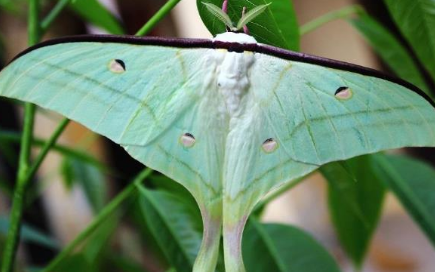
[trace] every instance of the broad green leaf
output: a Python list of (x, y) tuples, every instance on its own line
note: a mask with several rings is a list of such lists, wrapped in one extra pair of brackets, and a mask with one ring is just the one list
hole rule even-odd
[[(113, 235), (120, 222), (120, 213), (118, 210), (109, 215), (104, 222), (98, 226), (93, 233), (88, 236), (80, 248), (79, 253), (75, 253), (68, 256), (56, 264), (52, 269), (54, 271), (100, 271), (105, 264), (105, 254), (109, 250), (108, 244), (112, 235)], [(73, 266), (75, 270), (71, 270), (70, 266)]]
[(377, 155), (374, 161), (375, 168), (386, 185), (396, 196), (415, 221), (425, 233), (435, 247), (435, 169), (426, 163), (405, 156), (389, 155)]
[[(256, 38), (258, 42), (267, 44), (295, 51), (299, 50), (299, 42), (300, 38), (298, 25), (294, 9), (290, 0), (239, 0), (228, 2), (228, 14), (233, 22), (237, 22), (241, 19), (243, 7), (246, 7), (248, 12), (261, 5), (271, 4), (262, 13), (251, 22), (247, 24), (250, 34)], [(220, 0), (197, 0), (197, 7), (202, 20), (210, 32), (214, 35), (226, 32), (225, 26), (226, 25), (209, 12), (203, 3), (211, 3), (220, 7), (224, 1)]]
[(0, 0), (0, 9), (5, 11), (8, 12), (15, 14), (19, 13), (20, 9), (19, 5), (23, 5), (24, 1), (20, 0)]
[(83, 163), (82, 161), (66, 157), (63, 162), (62, 167), (62, 172), (64, 179), (65, 183), (71, 188), (73, 184), (79, 184), (83, 188), (89, 202), (93, 208), (94, 212), (98, 212), (103, 208), (106, 201), (107, 191), (105, 180), (104, 176), (99, 169), (89, 164)]
[[(51, 249), (58, 250), (59, 248), (59, 244), (57, 241), (43, 233), (37, 230), (32, 227), (25, 224), (23, 224), (21, 231), (21, 237), (23, 241), (28, 242), (34, 243)], [(0, 236), (6, 236), (7, 234), (8, 229), (9, 225), (9, 221), (8, 217), (0, 216)]]
[(407, 50), (394, 35), (381, 24), (373, 18), (366, 14), (363, 14), (357, 18), (350, 20), (353, 26), (356, 27), (388, 66), (400, 77), (414, 84), (427, 93), (429, 93), (429, 89), (416, 65), (416, 64)]
[(354, 158), (342, 163), (337, 162), (328, 164), (322, 167), (320, 171), (328, 181), (329, 195), (329, 207), (332, 220), (340, 241), (348, 255), (357, 267), (361, 267), (374, 231), (378, 223), (382, 207), (385, 191), (382, 183), (378, 178), (371, 166), (372, 157), (369, 155), (359, 157)]
[(56, 271), (69, 272), (78, 272), (76, 271), (85, 272), (95, 272), (89, 261), (84, 254), (78, 253), (68, 258), (57, 267), (56, 266)]
[(104, 7), (96, 0), (76, 0), (71, 2), (71, 6), (79, 15), (89, 22), (108, 31), (109, 33), (119, 35), (124, 34), (123, 28), (118, 20)]
[(416, 53), (420, 60), (431, 75), (434, 80), (435, 80), (435, 17), (435, 0), (384, 0), (390, 13), (398, 27)]
[(139, 197), (141, 206), (141, 211), (146, 220), (153, 235), (156, 239), (168, 262), (180, 272), (189, 272), (191, 271), (202, 240), (202, 231), (201, 218), (198, 207), (174, 194), (164, 191), (150, 190), (144, 187), (140, 187), (140, 192)]
[(62, 162), (60, 168), (60, 172), (63, 179), (64, 186), (69, 190), (71, 190), (73, 187), (75, 178), (73, 165), (72, 164), (72, 160), (67, 157), (65, 157)]
[(148, 180), (149, 184), (150, 184), (158, 190), (167, 192), (177, 196), (185, 200), (186, 201), (190, 202), (191, 205), (197, 205), (192, 195), (186, 189), (186, 188), (169, 178), (163, 175), (156, 172), (150, 176)]
[(108, 248), (107, 246), (109, 242), (111, 237), (114, 233), (116, 229), (119, 224), (121, 216), (119, 212), (113, 214), (110, 218), (107, 219), (106, 223), (101, 225), (97, 231), (88, 239), (85, 247), (81, 251), (82, 254), (84, 254), (89, 262), (95, 266), (101, 258), (103, 254)]
[(134, 260), (121, 257), (117, 256), (111, 256), (110, 260), (115, 266), (119, 271), (126, 272), (147, 272), (141, 265), (137, 264)]
[(303, 231), (295, 227), (285, 225), (273, 224), (262, 224), (251, 217), (245, 230), (243, 244), (243, 257), (247, 271), (252, 272), (262, 272), (266, 271), (283, 272), (336, 272), (340, 271), (335, 261), (323, 247), (309, 235)]

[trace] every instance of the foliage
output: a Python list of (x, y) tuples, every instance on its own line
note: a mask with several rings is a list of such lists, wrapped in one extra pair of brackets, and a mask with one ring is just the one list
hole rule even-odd
[[(162, 262), (164, 268), (190, 272), (201, 241), (202, 227), (200, 214), (196, 203), (186, 190), (169, 179), (149, 170), (141, 172), (132, 183), (107, 204), (107, 189), (104, 181), (109, 170), (100, 162), (81, 151), (56, 145), (57, 135), (47, 140), (28, 138), (28, 145), (38, 146), (47, 151), (58, 151), (63, 157), (62, 171), (66, 187), (81, 186), (96, 215), (95, 220), (42, 271), (51, 271), (55, 268), (60, 271), (107, 271), (109, 264), (125, 271), (146, 271), (145, 267), (127, 255), (120, 255), (113, 239), (120, 230), (121, 222), (131, 220), (132, 226), (146, 241), (137, 241), (139, 247), (150, 246), (146, 249)], [(345, 251), (358, 269), (363, 265), (366, 253), (380, 216), (385, 192), (392, 192), (399, 200), (435, 247), (435, 197), (435, 170), (427, 163), (405, 156), (377, 154), (355, 158), (348, 161), (328, 164), (319, 169), (328, 183), (328, 206), (335, 229)], [(285, 0), (276, 0), (247, 25), (251, 34), (260, 42), (292, 50), (299, 50), (300, 33), (305, 33), (335, 19), (345, 19), (358, 30), (393, 73), (413, 83), (433, 97), (435, 76), (435, 2), (428, 0), (384, 0), (392, 18), (407, 43), (359, 7), (328, 14), (311, 22), (309, 26), (299, 28), (291, 1)], [(338, 265), (325, 249), (308, 234), (293, 226), (261, 223), (256, 214), (250, 218), (244, 235), (243, 256), (248, 271), (339, 271)], [(59, 14), (66, 8), (73, 10), (85, 20), (113, 34), (121, 34), (125, 32), (120, 21), (95, 0), (59, 0), (47, 17), (39, 22), (34, 14), (42, 32), (49, 28)], [(210, 13), (202, 2), (211, 3), (221, 7), (222, 0), (197, 0), (198, 10), (205, 25), (214, 35), (225, 31), (225, 25)], [(23, 223), (21, 231), (22, 240), (57, 249), (59, 245), (58, 241)], [(229, 2), (228, 13), (231, 22), (239, 21), (244, 6), (251, 10), (257, 6), (269, 4), (264, 0), (241, 0)], [(0, 10), (14, 14), (19, 14), (24, 1), (0, 0)], [(23, 136), (0, 130), (0, 151), (7, 153), (7, 146)], [(178, 1), (172, 2), (147, 24), (144, 32), (148, 31), (171, 10)], [(135, 202), (138, 208), (135, 214), (127, 213), (125, 220), (121, 220), (122, 207)], [(6, 232), (11, 222), (1, 216), (0, 221), (0, 241), (6, 237)], [(11, 190), (0, 177), (0, 191), (12, 198)], [(29, 110), (26, 120), (32, 124), (32, 114)], [(23, 181), (29, 181), (33, 175), (27, 173)], [(60, 135), (66, 123), (56, 131)], [(7, 251), (0, 242), (0, 252)], [(38, 33), (34, 33), (33, 39), (38, 39)], [(222, 265), (218, 265), (218, 270), (223, 271)], [(46, 157), (42, 151), (41, 161)], [(269, 198), (265, 205), (274, 198)]]

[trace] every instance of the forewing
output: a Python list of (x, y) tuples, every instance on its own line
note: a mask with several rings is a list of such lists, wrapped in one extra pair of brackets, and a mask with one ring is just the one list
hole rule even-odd
[[(198, 198), (202, 191), (207, 196), (219, 193), (220, 181), (218, 165), (223, 148), (213, 131), (204, 132), (204, 126), (217, 127), (211, 120), (207, 123), (197, 121), (198, 117), (205, 118), (212, 115), (212, 110), (207, 110), (208, 115), (203, 117), (202, 94), (207, 87), (203, 82), (212, 74), (214, 67), (206, 64), (207, 49), (183, 49), (164, 46), (144, 46), (128, 44), (104, 42), (74, 42), (46, 46), (30, 52), (13, 61), (0, 75), (0, 95), (27, 101), (60, 113), (71, 119), (76, 121), (122, 145), (137, 159), (146, 165), (172, 177), (184, 185)], [(180, 142), (180, 137), (185, 133), (191, 133), (199, 140), (195, 144), (195, 148), (186, 148)], [(202, 137), (208, 132), (214, 137)], [(218, 155), (211, 157), (207, 155), (211, 152)], [(215, 164), (213, 168), (208, 166)]]

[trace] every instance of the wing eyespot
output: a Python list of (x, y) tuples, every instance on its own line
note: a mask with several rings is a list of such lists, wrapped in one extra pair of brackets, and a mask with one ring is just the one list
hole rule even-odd
[(184, 133), (180, 138), (180, 142), (184, 147), (188, 148), (193, 147), (196, 141), (195, 137), (190, 133)]
[(278, 147), (278, 144), (276, 140), (272, 138), (268, 138), (270, 139), (265, 140), (262, 145), (262, 148), (265, 153), (271, 153), (275, 151)]
[(341, 87), (340, 87), (336, 90), (335, 94), (334, 94), (337, 99), (342, 100), (346, 100), (350, 99), (353, 95), (353, 94), (352, 90), (349, 87), (343, 86)]
[(118, 74), (123, 73), (126, 71), (126, 66), (124, 61), (119, 59), (114, 59), (110, 61), (108, 67), (111, 72), (116, 73)]

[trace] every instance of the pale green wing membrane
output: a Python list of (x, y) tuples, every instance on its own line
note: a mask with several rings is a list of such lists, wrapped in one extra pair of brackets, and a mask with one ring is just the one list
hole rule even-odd
[[(255, 53), (254, 61), (249, 71), (249, 86), (240, 103), (247, 105), (244, 112), (235, 118), (224, 116), (221, 108), (223, 101), (217, 86), (217, 76), (219, 69), (210, 58), (213, 52), (220, 49), (178, 47), (174, 46), (144, 45), (113, 42), (83, 42), (51, 44), (29, 52), (11, 63), (0, 75), (0, 95), (27, 101), (58, 112), (121, 144), (132, 156), (144, 164), (161, 172), (182, 184), (194, 195), (201, 209), (204, 222), (204, 240), (194, 271), (213, 271), (218, 253), (222, 221), (224, 234), (226, 272), (244, 271), (241, 253), (241, 236), (246, 219), (257, 202), (268, 192), (314, 170), (325, 163), (404, 146), (435, 146), (435, 110), (427, 100), (402, 85), (379, 78), (302, 62), (304, 58), (293, 58), (291, 52), (281, 58), (274, 56), (274, 50), (264, 50), (264, 46), (254, 47), (266, 53)], [(234, 52), (233, 47), (231, 54), (254, 54), (251, 52)], [(206, 42), (203, 47), (220, 47)]]
[[(227, 163), (224, 167), (225, 194), (224, 199), (224, 234), (239, 242), (242, 234), (237, 232), (245, 222), (248, 213), (262, 197), (270, 191), (314, 170), (319, 166), (332, 161), (344, 160), (359, 155), (408, 146), (435, 146), (435, 111), (431, 103), (416, 93), (396, 83), (379, 78), (302, 62), (287, 60), (259, 53), (251, 71), (251, 92), (257, 106), (249, 108), (252, 117), (241, 123), (237, 137), (228, 137), (226, 155)], [(227, 257), (233, 270), (241, 266), (241, 257), (232, 256), (228, 252)], [(275, 146), (267, 152), (265, 148), (272, 140)], [(233, 247), (238, 243), (234, 241), (227, 247)], [(231, 166), (237, 164), (236, 168)]]
[(224, 139), (225, 133), (212, 117), (216, 115), (215, 109), (203, 104), (214, 92), (207, 92), (211, 87), (204, 85), (204, 79), (212, 77), (214, 67), (205, 65), (205, 51), (210, 49), (185, 49), (157, 46), (142, 46), (118, 43), (74, 42), (46, 46), (30, 52), (17, 59), (0, 73), (0, 95), (31, 102), (48, 109), (56, 111), (78, 122), (120, 144), (135, 158), (146, 165), (163, 173), (184, 185), (196, 198), (203, 214), (204, 224), (215, 225), (208, 228), (210, 240), (220, 235), (222, 182), (221, 181)]
[[(347, 159), (359, 155), (406, 146), (431, 146), (435, 144), (435, 114), (434, 107), (420, 95), (396, 83), (372, 76), (368, 76), (341, 70), (323, 67), (317, 65), (281, 59), (261, 53), (252, 69), (251, 90), (258, 106), (252, 109), (257, 117), (255, 122), (259, 126), (254, 134), (256, 138), (256, 163), (249, 167), (252, 176), (248, 179), (259, 181), (263, 175), (267, 184), (280, 184), (278, 176), (271, 178), (267, 177), (270, 172), (283, 176), (282, 181), (305, 174), (308, 169), (322, 165), (328, 162)], [(268, 154), (259, 146), (268, 139), (273, 139), (277, 144), (276, 150)], [(299, 166), (292, 170), (283, 166), (288, 164), (305, 164), (307, 168)], [(254, 184), (245, 179), (246, 187)], [(292, 171), (300, 171), (291, 175)]]
[[(44, 47), (29, 53), (19, 58), (0, 73), (0, 91), (2, 95), (31, 102), (60, 113), (85, 125), (95, 131), (126, 147), (138, 160), (174, 178), (188, 188), (197, 197), (216, 198), (221, 194), (218, 166), (219, 152), (216, 157), (207, 155), (222, 147), (217, 144), (223, 144), (212, 136), (202, 137), (211, 131), (202, 127), (202, 123), (196, 120), (202, 117), (198, 112), (201, 108), (201, 95), (204, 87), (200, 78), (210, 77), (211, 71), (201, 65), (205, 49), (193, 50), (154, 46), (141, 46), (125, 44), (94, 43), (67, 43)], [(195, 149), (186, 148), (179, 141), (184, 133), (190, 133), (201, 140), (194, 143)], [(211, 120), (209, 126), (214, 128)]]

